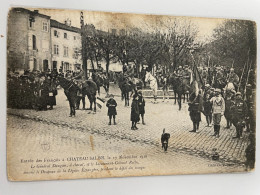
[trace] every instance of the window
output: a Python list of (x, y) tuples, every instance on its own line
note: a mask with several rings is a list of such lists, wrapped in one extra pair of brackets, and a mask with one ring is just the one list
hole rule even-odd
[(47, 22), (43, 22), (42, 30), (46, 32), (48, 32), (48, 23)]
[(76, 36), (74, 36), (74, 40), (76, 40)]
[(67, 39), (68, 38), (67, 33), (64, 33), (64, 38)]
[(68, 57), (68, 47), (64, 46), (64, 57)]
[(59, 45), (54, 45), (54, 53), (55, 55), (59, 55)]
[(34, 35), (32, 35), (33, 49), (34, 50), (36, 50), (37, 49), (36, 44), (36, 36)]
[(59, 32), (56, 30), (54, 30), (54, 35), (55, 37), (59, 37)]
[(35, 18), (31, 16), (29, 18), (29, 27), (33, 29), (34, 27), (35, 22)]

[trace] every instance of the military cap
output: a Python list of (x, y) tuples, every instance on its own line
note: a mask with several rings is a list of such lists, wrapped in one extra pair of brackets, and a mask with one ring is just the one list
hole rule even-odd
[(184, 65), (185, 68), (188, 68), (188, 65)]
[(208, 84), (206, 84), (205, 87), (210, 87), (210, 85)]
[(241, 92), (237, 92), (236, 95), (236, 96), (241, 95)]
[(181, 66), (179, 66), (179, 69), (183, 67)]

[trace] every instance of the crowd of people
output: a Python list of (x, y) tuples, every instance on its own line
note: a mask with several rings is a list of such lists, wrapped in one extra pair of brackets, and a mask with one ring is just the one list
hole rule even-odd
[(7, 107), (11, 108), (26, 109), (34, 109), (40, 111), (46, 111), (47, 109), (52, 110), (56, 104), (57, 86), (57, 81), (56, 79), (57, 75), (57, 71), (51, 71), (49, 70), (45, 72), (35, 71), (31, 71), (27, 70), (21, 75), (19, 75), (19, 72), (8, 72), (7, 81)]

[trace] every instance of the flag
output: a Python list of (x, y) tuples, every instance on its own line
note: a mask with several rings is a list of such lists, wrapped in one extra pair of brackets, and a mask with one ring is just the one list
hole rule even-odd
[(105, 100), (98, 97), (96, 99), (96, 103), (99, 108), (101, 109), (105, 101)]
[(204, 85), (204, 84), (201, 78), (200, 74), (196, 65), (194, 65), (193, 68), (193, 81), (196, 80), (198, 84), (198, 88), (200, 89), (205, 86)]

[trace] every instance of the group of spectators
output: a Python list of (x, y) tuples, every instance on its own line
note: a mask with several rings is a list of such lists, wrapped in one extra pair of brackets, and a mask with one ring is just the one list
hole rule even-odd
[(44, 111), (48, 109), (52, 110), (56, 104), (57, 86), (57, 80), (56, 78), (58, 74), (55, 70), (51, 72), (50, 70), (46, 71), (47, 72), (33, 71), (33, 72), (27, 70), (20, 76), (19, 72), (8, 72), (7, 79), (7, 105), (9, 108), (28, 109), (34, 109), (39, 111), (43, 110)]

